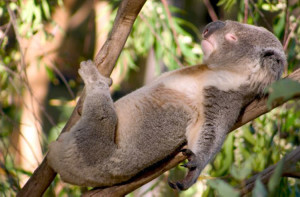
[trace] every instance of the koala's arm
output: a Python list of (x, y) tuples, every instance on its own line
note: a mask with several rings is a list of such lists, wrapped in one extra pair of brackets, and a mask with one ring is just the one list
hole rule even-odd
[(213, 87), (204, 89), (204, 100), (203, 104), (204, 108), (203, 119), (203, 124), (199, 127), (192, 128), (193, 130), (189, 132), (191, 136), (187, 135), (188, 143), (188, 149), (183, 149), (182, 153), (187, 156), (188, 162), (184, 166), (189, 170), (185, 178), (181, 181), (174, 183), (169, 181), (170, 186), (175, 189), (184, 190), (188, 188), (196, 182), (201, 172), (204, 168), (214, 157), (220, 150), (228, 132), (232, 127), (236, 121), (245, 100), (245, 96), (237, 92), (232, 91), (226, 92)]

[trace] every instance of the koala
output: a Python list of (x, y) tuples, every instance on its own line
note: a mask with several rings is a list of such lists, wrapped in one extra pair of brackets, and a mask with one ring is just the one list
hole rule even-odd
[(83, 106), (81, 118), (69, 131), (61, 134), (57, 141), (50, 144), (47, 160), (49, 164), (61, 177), (65, 182), (82, 186), (105, 187), (123, 183), (177, 151), (183, 144), (187, 143), (187, 149), (180, 150), (187, 156), (188, 162), (183, 166), (189, 169), (184, 179), (176, 182), (169, 181), (170, 187), (181, 190), (185, 190), (195, 183), (202, 170), (214, 157), (220, 150), (227, 134), (237, 120), (242, 109), (258, 95), (263, 95), (266, 87), (281, 76), (286, 60), (282, 45), (272, 33), (263, 28), (231, 21), (217, 21), (208, 24), (202, 34), (203, 39), (201, 44), (204, 55), (202, 64), (183, 68), (163, 74), (151, 83), (127, 95), (114, 103), (109, 92), (109, 79), (100, 74), (92, 61), (81, 62), (79, 73), (85, 84), (87, 94)]

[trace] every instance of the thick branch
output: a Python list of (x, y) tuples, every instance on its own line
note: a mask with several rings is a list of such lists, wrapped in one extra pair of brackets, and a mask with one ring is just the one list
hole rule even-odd
[[(90, 191), (84, 194), (85, 197), (90, 196), (123, 196), (131, 192), (137, 188), (149, 182), (155, 178), (159, 176), (164, 172), (169, 170), (187, 158), (180, 153), (178, 153), (175, 157), (162, 163), (154, 168), (139, 176), (129, 181), (128, 183), (103, 189), (99, 189)], [(231, 131), (235, 130), (237, 128), (258, 117), (261, 115), (266, 113), (271, 110), (267, 108), (266, 102), (267, 100), (267, 96), (259, 100), (255, 100), (247, 106), (243, 113), (241, 114), (239, 119)], [(287, 77), (294, 80), (300, 81), (300, 69), (298, 69)], [(282, 104), (287, 101), (282, 101), (273, 106), (274, 108)]]
[[(132, 28), (132, 26), (137, 16), (140, 11), (146, 0), (123, 0), (120, 5), (112, 30), (107, 40), (95, 58), (95, 62), (99, 70), (102, 74), (109, 77), (121, 52)], [(57, 174), (48, 165), (45, 157), (43, 161), (39, 167), (38, 167), (17, 196), (19, 197), (23, 197), (27, 196), (36, 197), (42, 196), (45, 191), (49, 186)], [(85, 95), (85, 90), (83, 93), (74, 110), (69, 120), (63, 129), (62, 132), (68, 131), (78, 120), (81, 114), (79, 114)]]
[[(272, 109), (268, 109), (266, 103), (268, 98), (266, 97), (263, 98), (255, 100), (247, 106), (244, 112), (245, 113), (242, 113), (237, 122), (234, 126), (233, 130), (234, 130), (239, 127), (256, 118), (264, 114), (281, 105), (287, 101), (288, 100), (283, 100), (279, 102), (278, 102), (272, 106)], [(300, 82), (300, 69), (297, 69), (297, 70), (290, 74), (287, 78)], [(293, 99), (299, 98), (299, 95), (298, 95)]]
[[(300, 169), (296, 169), (296, 166), (295, 166), (298, 161), (300, 161), (300, 146), (285, 156), (282, 160), (284, 160), (284, 162), (282, 172), (282, 176), (299, 176), (299, 170)], [(269, 167), (261, 172), (250, 178), (246, 181), (245, 186), (244, 185), (241, 189), (241, 194), (242, 196), (246, 194), (251, 191), (254, 187), (255, 186), (255, 182), (258, 176), (260, 176), (260, 178), (263, 183), (267, 183), (271, 177), (274, 172), (276, 167), (277, 167), (277, 164), (276, 164)]]
[(92, 190), (84, 194), (83, 197), (99, 196), (104, 197), (112, 197), (110, 196), (117, 197), (122, 197), (138, 188), (148, 182), (149, 182), (165, 172), (166, 171), (178, 165), (178, 161), (182, 161), (185, 159), (185, 155), (184, 157), (181, 153), (165, 161), (167, 162), (162, 165), (159, 165), (151, 170), (147, 171), (144, 172), (139, 178), (131, 180), (128, 183), (116, 186), (110, 187), (103, 189)]
[(134, 22), (144, 4), (145, 4), (146, 0), (123, 0), (120, 5), (112, 30), (108, 38), (101, 49), (97, 55), (95, 59), (95, 63), (99, 69), (100, 73), (108, 77), (109, 77), (123, 48), (131, 30)]

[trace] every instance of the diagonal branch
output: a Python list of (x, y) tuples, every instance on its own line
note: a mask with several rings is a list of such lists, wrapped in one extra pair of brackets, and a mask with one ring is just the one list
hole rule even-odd
[[(145, 171), (145, 173), (139, 175), (128, 182), (123, 184), (103, 189), (98, 189), (90, 191), (84, 194), (84, 197), (93, 196), (99, 196), (103, 197), (110, 196), (123, 196), (131, 192), (161, 175), (163, 173), (169, 170), (177, 165), (187, 158), (181, 154), (177, 152), (175, 156)], [(267, 96), (259, 100), (255, 100), (247, 106), (243, 113), (240, 115), (239, 119), (236, 123), (231, 131), (235, 130), (237, 128), (258, 117), (266, 113), (271, 110), (267, 108), (266, 101), (267, 103)], [(298, 69), (288, 76), (288, 78), (298, 81), (300, 81), (300, 69)], [(286, 101), (281, 101), (277, 103), (272, 107), (274, 108), (282, 104), (288, 100), (284, 100)], [(294, 97), (294, 99), (299, 98), (299, 95)]]
[[(297, 148), (288, 154), (283, 158), (284, 162), (282, 172), (282, 176), (293, 177), (298, 177), (299, 179), (299, 169), (297, 169), (295, 165), (299, 160), (300, 162), (300, 146), (297, 147)], [(260, 178), (263, 183), (267, 183), (268, 181), (271, 177), (275, 170), (277, 166), (277, 164), (276, 164), (267, 168), (261, 172), (248, 179), (244, 185), (240, 189), (242, 197), (243, 196), (250, 192), (254, 188), (257, 177), (260, 176)]]
[[(99, 70), (102, 74), (109, 77), (111, 73), (128, 37), (134, 22), (138, 14), (146, 1), (147, 0), (123, 0), (120, 5), (112, 30), (107, 40), (95, 58), (95, 62)], [(45, 191), (49, 186), (53, 180), (55, 178), (56, 174), (47, 163), (46, 156), (43, 161), (17, 195), (19, 197), (23, 197), (27, 196), (36, 197), (42, 196)], [(84, 90), (70, 118), (65, 126), (61, 132), (65, 132), (69, 130), (78, 120), (80, 116), (81, 107), (85, 96), (85, 92)]]

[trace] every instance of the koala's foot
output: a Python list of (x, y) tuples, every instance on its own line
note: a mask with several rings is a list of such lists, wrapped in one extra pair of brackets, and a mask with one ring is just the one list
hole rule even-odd
[(169, 185), (174, 189), (181, 190), (185, 190), (192, 186), (197, 180), (199, 176), (201, 171), (199, 167), (199, 163), (197, 158), (196, 156), (191, 150), (187, 149), (182, 149), (181, 151), (183, 155), (187, 156), (188, 160), (188, 162), (181, 166), (188, 168), (189, 171), (183, 180), (176, 182), (175, 183), (169, 180), (168, 181)]
[(88, 86), (97, 82), (100, 82), (100, 84), (106, 85), (110, 86), (112, 84), (112, 80), (109, 78), (105, 77), (102, 75), (101, 75), (93, 62), (94, 61), (89, 60), (87, 61), (85, 61), (81, 62), (80, 67), (78, 71), (86, 86)]

